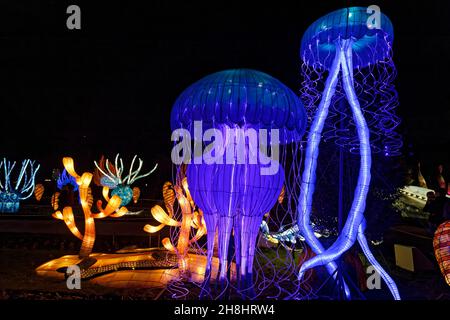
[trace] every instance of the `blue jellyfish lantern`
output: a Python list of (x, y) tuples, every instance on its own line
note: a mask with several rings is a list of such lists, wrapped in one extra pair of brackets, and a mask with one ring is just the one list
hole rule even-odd
[(24, 200), (28, 198), (33, 194), (35, 186), (35, 177), (40, 165), (35, 166), (35, 161), (29, 160), (29, 159), (22, 161), (22, 166), (18, 176), (13, 179), (12, 174), (17, 162), (12, 163), (4, 158), (0, 163), (0, 174), (0, 212), (5, 213), (14, 213), (18, 212), (21, 200)]
[[(312, 120), (308, 135), (307, 146), (298, 207), (298, 228), (317, 255), (303, 264), (300, 270), (300, 278), (310, 268), (325, 265), (332, 275), (336, 270), (335, 261), (358, 240), (365, 255), (386, 282), (396, 300), (400, 298), (396, 285), (375, 259), (370, 251), (364, 234), (366, 223), (363, 215), (371, 178), (370, 174), (372, 154), (380, 152), (385, 156), (399, 155), (402, 144), (400, 136), (394, 131), (400, 121), (393, 111), (397, 104), (397, 95), (392, 83), (395, 76), (395, 69), (392, 59), (393, 28), (391, 22), (384, 14), (380, 13), (378, 21), (374, 24), (367, 8), (353, 7), (332, 12), (313, 23), (304, 34), (301, 46), (302, 72), (305, 79), (302, 90), (302, 97), (307, 106), (309, 115)], [(358, 178), (353, 200), (345, 223), (337, 240), (326, 250), (315, 236), (311, 226), (310, 219), (316, 176), (317, 159), (319, 155), (319, 145), (322, 139), (326, 141), (334, 141), (338, 146), (358, 155), (360, 159)], [(347, 298), (350, 291), (345, 287)]]
[[(254, 286), (254, 262), (257, 237), (264, 215), (270, 212), (277, 202), (284, 184), (292, 182), (287, 176), (297, 173), (299, 153), (295, 147), (290, 155), (297, 163), (285, 174), (286, 152), (280, 151), (281, 147), (300, 141), (306, 126), (306, 113), (302, 104), (295, 94), (279, 81), (262, 72), (246, 69), (234, 69), (211, 74), (193, 84), (180, 95), (173, 107), (171, 116), (172, 140), (177, 141), (183, 135), (183, 140), (179, 145), (186, 143), (191, 146), (191, 137), (194, 143), (194, 152), (182, 155), (184, 163), (189, 163), (186, 174), (190, 191), (195, 202), (203, 212), (207, 230), (207, 261), (204, 288), (209, 284), (216, 235), (220, 268), (217, 279), (224, 289), (231, 283), (228, 271), (233, 260), (237, 271), (237, 290), (248, 297), (255, 297)], [(261, 287), (270, 286), (274, 288), (285, 280), (274, 276), (272, 280), (262, 279)], [(289, 213), (287, 209), (272, 219), (287, 224)], [(287, 187), (287, 193), (293, 191)], [(289, 278), (289, 270), (285, 274)]]

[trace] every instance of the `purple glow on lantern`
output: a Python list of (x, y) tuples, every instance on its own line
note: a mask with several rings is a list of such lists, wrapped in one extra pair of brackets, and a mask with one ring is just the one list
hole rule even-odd
[[(261, 259), (255, 259), (258, 250), (257, 243), (260, 227), (265, 214), (275, 211), (271, 217), (272, 225), (280, 227), (295, 223), (295, 214), (290, 203), (282, 211), (272, 210), (276, 205), (284, 184), (286, 197), (294, 199), (298, 188), (297, 180), (301, 164), (300, 142), (306, 126), (306, 113), (302, 104), (294, 92), (277, 80), (262, 72), (246, 69), (237, 69), (214, 73), (193, 84), (180, 95), (173, 107), (171, 117), (172, 130), (185, 129), (194, 143), (188, 142), (194, 152), (189, 154), (186, 175), (190, 191), (195, 203), (203, 212), (207, 230), (207, 259), (205, 278), (202, 288), (202, 295), (210, 295), (209, 289), (216, 236), (219, 262), (218, 280), (222, 291), (233, 286), (229, 273), (231, 263), (235, 262), (237, 273), (237, 291), (243, 296), (253, 299), (266, 289), (270, 288), (272, 297), (298, 295), (298, 288), (295, 283), (289, 291), (281, 287), (286, 282), (292, 283), (296, 281), (294, 261), (291, 254), (285, 253), (286, 266), (282, 273), (278, 275), (271, 260), (261, 255)], [(214, 148), (214, 155), (205, 158), (205, 152), (199, 157), (196, 147), (204, 151), (207, 144), (203, 138), (208, 129), (217, 129), (223, 137), (223, 148)], [(261, 145), (270, 151), (270, 163), (261, 160)], [(264, 273), (268, 269), (273, 270), (274, 274), (268, 278)], [(222, 161), (211, 163), (211, 157), (217, 159), (217, 151)], [(255, 149), (257, 154), (257, 163), (252, 162), (249, 158), (255, 155)], [(198, 132), (196, 125), (200, 120), (203, 132)], [(258, 133), (251, 138), (247, 134), (252, 130)], [(285, 172), (287, 157), (292, 163)], [(264, 139), (260, 134), (263, 129), (268, 135)], [(273, 295), (273, 288), (278, 288), (280, 293)], [(245, 144), (237, 143), (242, 137)], [(227, 153), (229, 147), (233, 147), (231, 153)], [(267, 159), (268, 154), (264, 150), (264, 155)], [(265, 170), (274, 167), (275, 171)], [(242, 154), (245, 160), (242, 164)]]
[[(252, 279), (253, 261), (255, 253), (256, 240), (263, 215), (271, 210), (280, 194), (284, 181), (284, 172), (281, 166), (275, 175), (261, 175), (260, 165), (250, 164), (189, 164), (187, 172), (188, 181), (193, 199), (203, 211), (208, 232), (208, 244), (212, 244), (217, 231), (218, 237), (220, 268), (219, 281), (226, 281), (228, 266), (229, 268), (228, 253), (231, 233), (234, 232), (234, 244), (236, 252), (236, 268), (239, 275), (241, 288), (251, 287)], [(208, 250), (206, 273), (211, 271), (212, 250)]]

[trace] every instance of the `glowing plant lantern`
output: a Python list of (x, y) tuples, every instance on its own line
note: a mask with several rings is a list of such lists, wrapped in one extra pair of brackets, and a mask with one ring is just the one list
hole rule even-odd
[[(69, 157), (65, 157), (63, 160), (63, 164), (68, 173), (74, 178), (78, 186), (79, 196), (85, 220), (84, 235), (77, 228), (73, 213), (73, 208), (69, 206), (62, 208), (62, 213), (58, 210), (52, 216), (58, 219), (63, 220), (71, 232), (82, 241), (81, 249), (79, 255), (81, 259), (87, 257), (91, 254), (95, 240), (95, 224), (94, 219), (109, 217), (117, 218), (122, 216), (128, 212), (127, 208), (123, 206), (121, 208), (121, 199), (115, 194), (110, 199), (108, 195), (109, 189), (106, 187), (103, 188), (103, 195), (107, 203), (106, 207), (102, 208), (102, 200), (97, 200), (97, 208), (100, 213), (93, 213), (91, 210), (93, 200), (91, 191), (89, 186), (92, 180), (93, 174), (86, 172), (79, 176), (75, 171), (73, 159)], [(53, 205), (57, 209), (57, 197), (55, 197)]]
[(94, 200), (91, 187), (89, 187), (88, 190), (87, 194), (87, 198), (86, 200), (89, 208), (91, 208), (93, 204)]
[(137, 169), (133, 169), (137, 156), (134, 156), (127, 176), (122, 177), (124, 170), (124, 166), (122, 158), (119, 158), (119, 154), (116, 154), (114, 165), (102, 156), (102, 157), (99, 163), (95, 162), (96, 169), (95, 177), (96, 183), (112, 190), (110, 195), (118, 195), (122, 201), (121, 205), (124, 206), (130, 203), (133, 198), (133, 192), (130, 186), (137, 180), (148, 176), (156, 170), (158, 164), (156, 164), (152, 170), (144, 174), (140, 175), (139, 174), (142, 168), (143, 162), (139, 157), (138, 161), (139, 163)]
[(41, 184), (36, 184), (34, 194), (37, 201), (39, 201), (41, 200), (45, 190), (45, 187)]
[(140, 191), (139, 187), (134, 187), (132, 190), (132, 194), (133, 202), (136, 204), (138, 202), (140, 195), (141, 192)]
[[(154, 206), (151, 210), (152, 216), (161, 224), (157, 226), (145, 225), (143, 230), (151, 234), (157, 232), (166, 226), (179, 227), (180, 231), (178, 237), (176, 247), (172, 242), (169, 238), (164, 238), (162, 241), (163, 246), (168, 250), (177, 254), (178, 258), (178, 264), (181, 274), (189, 277), (189, 263), (188, 250), (191, 245), (202, 237), (206, 232), (206, 227), (202, 211), (195, 206), (190, 194), (186, 178), (185, 176), (181, 182), (173, 186), (171, 182), (166, 182), (163, 186), (163, 195), (166, 211), (158, 205)], [(182, 221), (173, 220), (175, 197), (182, 214)], [(190, 239), (191, 228), (197, 229), (195, 236)]]
[(58, 210), (59, 206), (59, 200), (60, 192), (56, 192), (52, 195), (51, 200), (51, 205), (54, 210)]
[[(323, 265), (327, 266), (330, 274), (335, 274), (336, 268), (334, 261), (347, 251), (357, 239), (367, 258), (386, 282), (395, 299), (400, 299), (396, 284), (375, 259), (370, 250), (364, 234), (366, 222), (363, 214), (370, 182), (371, 152), (381, 152), (386, 156), (398, 155), (402, 144), (400, 137), (395, 130), (401, 120), (391, 112), (397, 104), (397, 95), (392, 83), (395, 76), (395, 67), (392, 61), (393, 28), (389, 19), (382, 13), (377, 27), (369, 27), (370, 15), (364, 7), (353, 7), (332, 12), (313, 23), (304, 34), (301, 45), (302, 71), (305, 78), (302, 96), (307, 105), (310, 116), (314, 118), (308, 134), (306, 155), (301, 187), (301, 194), (298, 200), (298, 228), (316, 255), (302, 265), (299, 273), (300, 279), (308, 269)], [(322, 139), (335, 141), (337, 145), (359, 155), (360, 161), (359, 175), (352, 205), (345, 224), (336, 241), (326, 250), (315, 236), (310, 221), (310, 217), (316, 177), (317, 159), (319, 155), (319, 145)], [(322, 91), (320, 87), (325, 73), (328, 74)], [(327, 122), (328, 113), (339, 115)], [(349, 288), (345, 287), (346, 295), (350, 297)], [(352, 111), (350, 117), (345, 114), (348, 109)], [(344, 110), (342, 104), (348, 104)], [(314, 104), (320, 100), (319, 106)]]
[(56, 183), (57, 181), (57, 187), (59, 190), (63, 190), (65, 186), (71, 186), (73, 190), (74, 191), (78, 191), (78, 185), (75, 178), (69, 174), (68, 174), (67, 170), (64, 169), (63, 171), (58, 177)]
[(35, 188), (35, 176), (40, 167), (40, 165), (35, 166), (35, 161), (29, 160), (29, 159), (22, 161), (22, 167), (15, 181), (15, 186), (12, 185), (12, 179), (11, 175), (16, 165), (16, 161), (12, 163), (4, 158), (0, 163), (0, 212), (5, 213), (14, 213), (18, 212), (21, 201), (26, 199), (33, 195)]
[(433, 244), (435, 255), (436, 258), (443, 276), (448, 285), (450, 286), (450, 220), (449, 220), (439, 225), (434, 235)]
[[(203, 211), (207, 229), (207, 260), (205, 286), (209, 284), (215, 237), (218, 233), (218, 249), (220, 265), (219, 280), (222, 287), (229, 286), (228, 270), (231, 263), (229, 257), (233, 256), (229, 246), (231, 236), (234, 232), (235, 260), (241, 292), (253, 297), (253, 263), (256, 247), (256, 240), (263, 217), (277, 202), (285, 179), (284, 169), (278, 158), (271, 163), (278, 169), (271, 174), (260, 174), (266, 167), (262, 163), (263, 153), (252, 148), (263, 146), (265, 142), (274, 150), (280, 145), (285, 145), (300, 141), (306, 127), (306, 117), (304, 108), (294, 93), (279, 81), (262, 72), (245, 69), (237, 69), (214, 73), (194, 83), (181, 94), (173, 106), (171, 117), (172, 130), (182, 128), (190, 132), (190, 136), (194, 138), (194, 156), (190, 157), (187, 172), (188, 181), (193, 200)], [(204, 130), (217, 129), (224, 138), (214, 156), (221, 164), (215, 161), (206, 163), (203, 159), (195, 158), (195, 145), (202, 145), (196, 136), (196, 124), (200, 120)], [(230, 159), (223, 155), (222, 151), (233, 146), (238, 140), (242, 143), (229, 153)], [(257, 155), (259, 163), (251, 163), (250, 154)], [(253, 132), (265, 133), (269, 139), (262, 139)], [(250, 134), (255, 138), (247, 143), (246, 139)], [(286, 213), (279, 220), (284, 221)], [(296, 173), (296, 168), (288, 173)], [(293, 194), (290, 188), (288, 195)]]
[[(63, 220), (62, 210), (61, 205), (63, 207), (75, 205), (75, 195), (79, 188), (78, 184), (75, 178), (73, 177), (64, 169), (62, 173), (58, 170), (54, 170), (54, 175), (58, 191), (57, 191), (52, 195), (51, 202), (52, 208), (56, 211), (51, 215), (55, 218)], [(90, 208), (92, 205), (92, 199), (90, 202)], [(63, 198), (62, 203), (61, 202), (61, 197)]]

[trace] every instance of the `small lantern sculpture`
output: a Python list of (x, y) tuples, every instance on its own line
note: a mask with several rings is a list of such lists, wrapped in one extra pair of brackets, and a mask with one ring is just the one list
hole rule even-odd
[(44, 188), (43, 184), (36, 184), (34, 193), (35, 197), (38, 202), (41, 200), (45, 190), (45, 186)]
[[(189, 191), (186, 177), (183, 177), (181, 181), (174, 185), (170, 182), (166, 182), (163, 186), (163, 195), (166, 211), (159, 205), (152, 207), (151, 212), (154, 218), (162, 224), (156, 226), (146, 225), (143, 230), (151, 234), (157, 232), (166, 226), (180, 227), (180, 231), (176, 248), (172, 243), (170, 239), (166, 237), (162, 241), (163, 246), (168, 250), (177, 254), (178, 258), (178, 264), (181, 274), (186, 274), (189, 270), (188, 249), (191, 244), (199, 240), (202, 236), (206, 234), (206, 226), (203, 217), (203, 213), (200, 209), (196, 207)], [(180, 222), (174, 219), (173, 220), (175, 197), (182, 212), (182, 221)], [(189, 240), (191, 228), (197, 229), (195, 236)]]
[(437, 229), (434, 235), (433, 244), (436, 259), (439, 265), (442, 274), (447, 284), (450, 286), (450, 225), (450, 219), (440, 225)]
[(134, 193), (131, 186), (137, 180), (148, 176), (156, 170), (158, 164), (156, 164), (152, 170), (144, 174), (138, 175), (142, 168), (143, 162), (139, 157), (138, 161), (139, 163), (136, 170), (133, 170), (137, 155), (134, 156), (129, 170), (129, 174), (123, 178), (122, 177), (124, 170), (124, 166), (122, 158), (119, 158), (119, 154), (116, 154), (114, 165), (102, 156), (100, 163), (94, 162), (97, 169), (95, 175), (95, 183), (112, 190), (110, 195), (117, 195), (121, 198), (122, 206), (129, 204), (134, 197), (136, 199), (135, 204), (139, 196), (136, 189)]
[(22, 161), (22, 167), (16, 181), (14, 187), (11, 183), (11, 174), (15, 167), (16, 163), (15, 160), (12, 164), (4, 158), (0, 163), (0, 212), (5, 213), (16, 213), (19, 209), (20, 201), (28, 198), (34, 193), (35, 187), (35, 176), (40, 167), (40, 165), (35, 166), (35, 161), (27, 159)]
[(97, 208), (100, 213), (93, 213), (91, 210), (92, 205), (90, 191), (90, 185), (93, 175), (92, 173), (86, 172), (79, 176), (74, 169), (74, 160), (68, 156), (63, 159), (63, 164), (67, 172), (75, 179), (78, 186), (79, 196), (85, 219), (85, 228), (84, 235), (81, 234), (76, 225), (73, 213), (73, 210), (71, 206), (64, 207), (62, 213), (59, 210), (52, 215), (58, 219), (63, 220), (71, 232), (82, 241), (81, 249), (79, 254), (80, 258), (84, 258), (89, 257), (94, 245), (95, 239), (95, 226), (94, 219), (99, 219), (109, 217), (117, 218), (122, 216), (128, 212), (127, 208), (121, 205), (122, 201), (118, 195), (113, 195), (110, 199), (108, 195), (109, 191), (108, 187), (103, 187), (103, 195), (107, 203), (106, 207), (102, 208), (102, 200), (97, 200)]

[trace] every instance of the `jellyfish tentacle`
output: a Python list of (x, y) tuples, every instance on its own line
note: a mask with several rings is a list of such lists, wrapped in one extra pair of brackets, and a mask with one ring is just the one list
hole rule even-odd
[[(308, 140), (306, 152), (304, 169), (302, 177), (300, 199), (299, 197), (298, 218), (297, 223), (307, 243), (316, 254), (321, 254), (325, 249), (315, 235), (310, 220), (312, 201), (316, 176), (317, 160), (319, 152), (319, 146), (324, 125), (327, 117), (330, 104), (335, 91), (341, 66), (340, 54), (336, 49), (336, 54), (325, 85), (325, 89), (323, 94), (315, 117), (308, 134)], [(327, 271), (336, 279), (337, 264), (333, 262), (327, 264)], [(350, 290), (344, 282), (345, 293), (348, 299), (350, 296)], [(299, 273), (299, 278), (303, 278), (303, 266)]]
[(200, 297), (206, 296), (209, 292), (209, 286), (211, 277), (212, 269), (212, 262), (213, 258), (215, 237), (217, 233), (217, 229), (218, 221), (217, 215), (214, 213), (210, 213), (204, 212), (204, 218), (207, 231), (207, 259), (205, 272), (202, 289), (203, 287), (202, 293)]
[(219, 217), (219, 225), (224, 227), (219, 228), (219, 258), (220, 262), (219, 279), (221, 285), (225, 284), (227, 279), (228, 263), (228, 256), (229, 244), (230, 236), (233, 224), (233, 217), (225, 215)]
[(242, 242), (241, 235), (245, 226), (243, 226), (242, 219), (238, 214), (234, 218), (234, 225), (233, 229), (234, 235), (235, 260), (236, 270), (236, 278), (238, 286), (238, 288), (241, 288), (241, 278), (240, 274), (241, 262), (241, 255), (242, 255), (241, 251), (242, 247), (241, 244)]
[(260, 217), (258, 216), (254, 216), (250, 218), (252, 227), (250, 232), (250, 236), (248, 250), (247, 274), (247, 280), (246, 284), (248, 289), (250, 289), (249, 294), (250, 297), (253, 298), (255, 294), (253, 283), (253, 267), (256, 247), (256, 243), (259, 230), (259, 228), (256, 228), (252, 226), (257, 226), (260, 221)]
[(358, 228), (364, 218), (363, 214), (365, 209), (367, 195), (369, 188), (371, 176), (370, 174), (371, 162), (370, 136), (369, 129), (363, 115), (352, 81), (352, 69), (349, 68), (349, 62), (352, 58), (352, 43), (350, 39), (348, 40), (340, 40), (338, 46), (341, 61), (343, 86), (352, 112), (354, 121), (356, 125), (359, 142), (360, 166), (357, 184), (355, 190), (353, 202), (345, 224), (336, 241), (324, 252), (309, 260), (302, 265), (300, 272), (303, 273), (307, 270), (315, 267), (327, 264), (338, 258), (345, 252), (355, 243), (358, 232)]
[(401, 300), (399, 292), (397, 287), (394, 281), (378, 262), (373, 255), (368, 244), (364, 233), (366, 226), (366, 221), (367, 220), (363, 219), (362, 223), (359, 225), (357, 239), (364, 254), (368, 260), (370, 264), (374, 267), (378, 274), (383, 278), (395, 300)]

